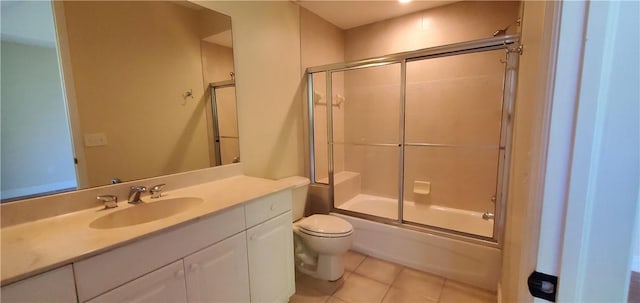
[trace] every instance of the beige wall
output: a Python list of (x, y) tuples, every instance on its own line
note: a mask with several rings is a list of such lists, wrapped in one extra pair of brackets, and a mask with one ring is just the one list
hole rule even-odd
[(196, 3), (232, 17), (233, 36), (240, 142), (240, 151), (246, 175), (273, 178), (304, 174), (304, 150), (302, 114), (302, 75), (300, 61), (300, 41), (299, 10), (296, 4), (286, 1), (246, 1), (204, 1)]
[[(477, 146), (473, 149), (407, 147), (405, 157), (405, 200), (417, 201), (413, 193), (414, 180), (431, 182), (430, 203), (451, 207), (479, 211), (493, 210), (494, 206), (491, 200), (496, 191), (498, 151), (476, 148), (480, 146), (498, 146), (500, 133), (502, 85), (504, 66), (500, 61), (505, 59), (504, 50), (411, 62), (407, 65), (406, 142)], [(489, 37), (496, 30), (515, 22), (519, 15), (520, 2), (460, 2), (356, 28), (346, 31), (345, 57), (352, 60)], [(346, 72), (345, 133), (350, 143), (399, 143), (400, 66), (396, 65)], [(344, 169), (362, 173), (362, 192), (389, 197), (397, 197), (398, 163), (398, 147), (364, 147), (348, 147)], [(510, 30), (516, 31), (515, 24)]]
[[(213, 10), (204, 9), (198, 11), (199, 17), (198, 21), (200, 32), (200, 37), (204, 39), (209, 37), (232, 29), (231, 26), (231, 21), (229, 17)], [(199, 8), (196, 4), (192, 6)]]
[[(210, 93), (209, 84), (213, 82), (227, 81), (232, 79), (230, 73), (234, 71), (233, 60), (233, 49), (228, 47), (204, 41), (203, 40), (201, 45), (202, 55), (202, 60), (204, 72), (204, 86), (206, 90), (204, 94), (207, 99), (211, 98)], [(237, 122), (237, 112), (235, 91), (235, 87), (216, 88), (216, 99), (218, 115), (218, 127), (222, 136), (229, 137), (238, 137)], [(221, 154), (222, 164), (226, 164), (233, 163), (235, 157), (239, 157), (239, 140), (236, 138), (221, 138)], [(207, 120), (207, 128), (209, 139), (209, 146), (214, 146), (213, 119), (211, 103), (207, 102), (206, 112)], [(216, 163), (216, 148), (210, 148), (210, 163)]]
[(529, 294), (526, 281), (528, 276), (536, 268), (541, 209), (544, 180), (544, 165), (546, 157), (550, 102), (546, 94), (549, 89), (550, 69), (554, 57), (555, 35), (554, 21), (558, 22), (559, 4), (554, 2), (525, 1), (523, 13), (522, 42), (525, 47), (519, 66), (515, 113), (513, 149), (511, 162), (508, 201), (506, 212), (501, 284), (503, 302), (532, 302), (534, 298)]
[[(520, 1), (463, 1), (375, 23), (354, 28), (346, 31), (346, 41), (345, 60), (354, 60), (429, 47), (490, 37), (495, 31), (515, 22), (519, 13)], [(517, 27), (513, 24), (509, 29), (508, 33), (514, 33)]]
[(202, 41), (201, 46), (205, 84), (222, 81), (231, 80), (230, 72), (234, 72), (233, 53), (233, 49), (231, 48), (208, 42)]
[[(340, 29), (311, 12), (301, 7), (300, 11), (301, 55), (302, 71), (309, 67), (335, 63), (344, 61), (344, 32)], [(328, 177), (328, 162), (326, 105), (314, 105), (314, 113), (315, 135), (316, 179), (323, 179)], [(344, 142), (344, 107), (333, 107), (334, 141)], [(314, 75), (314, 85), (313, 90), (321, 96), (320, 102), (326, 103), (328, 99), (326, 93), (326, 74), (322, 73)], [(344, 149), (342, 145), (335, 145), (334, 150), (334, 170), (338, 172), (344, 170)], [(332, 80), (333, 95), (344, 95), (344, 77), (336, 74)], [(305, 93), (304, 101), (306, 106), (307, 98)]]
[[(204, 101), (200, 99), (203, 95), (200, 41), (197, 12), (168, 2), (64, 2), (70, 56), (81, 127), (84, 134), (105, 133), (108, 145), (85, 148), (86, 162), (90, 185), (106, 184), (113, 177), (129, 180), (207, 167), (209, 163)], [(189, 89), (193, 89), (194, 99), (184, 99), (181, 95)], [(148, 14), (152, 5), (154, 14)], [(107, 32), (104, 24), (109, 24)]]

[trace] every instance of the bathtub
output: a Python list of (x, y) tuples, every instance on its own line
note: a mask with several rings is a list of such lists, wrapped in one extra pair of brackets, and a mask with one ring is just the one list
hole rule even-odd
[[(482, 219), (483, 213), (433, 205), (427, 205), (410, 201), (405, 201), (403, 214), (404, 220), (412, 222), (430, 225), (485, 237), (492, 238), (493, 234), (493, 219), (486, 220)], [(364, 194), (358, 194), (353, 198), (339, 205), (338, 208), (387, 218), (397, 219), (398, 213), (398, 203), (396, 199), (387, 198)]]
[[(352, 249), (371, 256), (468, 284), (496, 292), (501, 266), (501, 252), (498, 248), (440, 236), (428, 231), (418, 231), (335, 213), (331, 213), (350, 222), (354, 227), (354, 236)], [(431, 222), (428, 224), (491, 237), (493, 222), (483, 220), (480, 213), (460, 211), (434, 206), (423, 207), (412, 202), (405, 202), (405, 220), (416, 222)], [(385, 217), (397, 218), (397, 200), (360, 194), (342, 204), (338, 208)], [(423, 217), (410, 213), (414, 210), (419, 210)]]

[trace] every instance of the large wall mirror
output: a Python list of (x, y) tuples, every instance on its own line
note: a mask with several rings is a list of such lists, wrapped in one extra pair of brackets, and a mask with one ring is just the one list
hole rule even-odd
[(54, 193), (181, 172), (239, 161), (233, 56), (231, 40), (231, 18), (185, 1), (2, 1), (1, 98), (1, 185), (3, 202)]

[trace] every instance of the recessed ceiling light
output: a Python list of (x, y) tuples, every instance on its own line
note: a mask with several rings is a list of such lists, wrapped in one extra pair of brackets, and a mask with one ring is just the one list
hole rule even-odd
[(407, 3), (411, 2), (413, 0), (398, 0), (399, 2), (404, 4)]

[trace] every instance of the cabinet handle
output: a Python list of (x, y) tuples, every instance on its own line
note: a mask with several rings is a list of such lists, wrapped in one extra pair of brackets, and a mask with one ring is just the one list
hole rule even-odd
[(190, 270), (191, 272), (195, 272), (199, 270), (199, 265), (195, 263), (194, 263), (190, 265)]
[(175, 273), (175, 277), (179, 279), (183, 277), (184, 277), (185, 272), (183, 271), (185, 270), (179, 270)]

